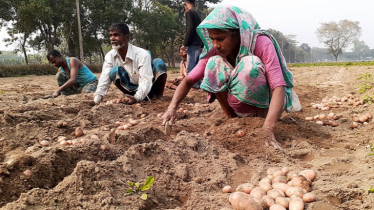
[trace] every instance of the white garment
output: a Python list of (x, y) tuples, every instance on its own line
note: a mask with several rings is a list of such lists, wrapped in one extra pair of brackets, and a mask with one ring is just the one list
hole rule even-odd
[(103, 66), (102, 71), (96, 91), (94, 95), (105, 96), (108, 90), (111, 83), (110, 75), (110, 71), (113, 67), (118, 66), (122, 66), (127, 72), (130, 78), (131, 83), (138, 85), (137, 91), (134, 96), (137, 101), (141, 101), (147, 96), (151, 89), (153, 77), (154, 77), (151, 65), (151, 57), (149, 53), (145, 50), (141, 48), (135, 46), (129, 43), (127, 52), (125, 62), (123, 60), (117, 50), (113, 49), (106, 54), (105, 59)]

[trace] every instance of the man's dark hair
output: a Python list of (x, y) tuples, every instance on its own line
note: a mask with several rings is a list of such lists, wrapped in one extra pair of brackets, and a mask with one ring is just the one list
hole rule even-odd
[(195, 5), (195, 2), (197, 1), (193, 0), (184, 0), (187, 2), (191, 4)]
[(52, 54), (53, 57), (57, 57), (62, 56), (59, 51), (55, 50), (51, 50), (47, 55), (47, 57), (46, 55), (48, 62), (49, 60), (49, 58)]
[(128, 26), (124, 23), (114, 23), (116, 24), (112, 24), (109, 28), (108, 31), (112, 31), (117, 30), (121, 31), (122, 34), (125, 35), (129, 34), (129, 30)]

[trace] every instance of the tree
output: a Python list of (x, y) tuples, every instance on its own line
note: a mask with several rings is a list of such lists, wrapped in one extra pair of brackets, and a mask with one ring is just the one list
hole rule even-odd
[(7, 0), (0, 0), (0, 20), (4, 20), (2, 21), (0, 21), (0, 27), (4, 26), (5, 22), (12, 20), (12, 19), (14, 15), (14, 10), (12, 8), (11, 3)]
[(353, 43), (354, 47), (352, 49), (353, 54), (355, 59), (363, 60), (364, 59), (363, 57), (368, 53), (370, 49), (369, 46), (366, 45), (364, 41), (354, 40)]
[(306, 56), (310, 57), (311, 47), (306, 43), (302, 43), (300, 46), (301, 51), (301, 55), (300, 59), (302, 59), (299, 61), (304, 62), (308, 59), (305, 59)]
[(349, 46), (354, 40), (358, 39), (361, 35), (361, 28), (358, 21), (341, 20), (339, 23), (334, 22), (322, 23), (321, 24), (320, 28), (317, 29), (317, 35), (319, 40), (324, 43), (327, 48), (328, 52), (332, 54), (335, 58), (335, 61), (337, 61), (338, 56), (343, 53), (343, 50)]

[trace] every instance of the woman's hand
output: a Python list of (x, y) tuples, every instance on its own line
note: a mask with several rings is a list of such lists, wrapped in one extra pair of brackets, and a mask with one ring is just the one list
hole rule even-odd
[(172, 125), (173, 125), (174, 121), (177, 117), (177, 115), (176, 110), (168, 110), (163, 114), (162, 119), (163, 117), (163, 121), (162, 125), (166, 125), (164, 124), (169, 121), (169, 124)]
[(55, 98), (59, 96), (60, 95), (60, 91), (58, 90), (57, 90), (52, 94), (52, 98)]
[(276, 139), (272, 129), (268, 127), (264, 127), (259, 131), (259, 135), (260, 139), (263, 139), (264, 141), (265, 146), (269, 147), (270, 146), (274, 147), (274, 149), (278, 150), (283, 151), (283, 149), (279, 143)]

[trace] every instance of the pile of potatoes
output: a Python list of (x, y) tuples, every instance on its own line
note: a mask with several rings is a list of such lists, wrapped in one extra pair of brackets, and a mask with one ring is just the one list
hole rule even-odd
[(357, 128), (361, 122), (364, 125), (368, 124), (368, 121), (373, 118), (372, 114), (368, 112), (362, 115), (353, 114), (351, 117), (353, 121), (354, 122), (352, 122), (350, 127), (353, 128)]
[(364, 101), (358, 98), (353, 98), (355, 97), (351, 94), (346, 95), (348, 96), (344, 96), (340, 98), (335, 96), (334, 96), (331, 98), (327, 98), (327, 97), (321, 100), (322, 103), (311, 103), (311, 107), (315, 109), (319, 109), (323, 111), (327, 111), (331, 109), (332, 108), (337, 108), (344, 103), (342, 102), (348, 102), (348, 105), (353, 105), (351, 106), (356, 107), (364, 104)]
[(259, 182), (257, 187), (250, 183), (245, 183), (240, 185), (236, 188), (236, 192), (231, 193), (232, 192), (231, 186), (225, 186), (222, 191), (225, 193), (230, 193), (229, 202), (230, 202), (234, 210), (261, 210), (265, 209), (274, 210), (304, 210), (304, 202), (308, 203), (315, 201), (316, 197), (311, 191), (311, 187), (312, 183), (316, 177), (316, 172), (310, 169), (304, 170), (299, 173), (295, 171), (291, 171), (286, 167), (282, 168), (275, 167), (267, 169), (267, 177), (262, 178)]
[[(140, 119), (145, 119), (142, 121), (131, 118), (128, 119), (128, 122), (120, 121), (116, 121), (115, 124), (117, 127), (118, 125), (117, 130), (126, 130), (138, 124), (141, 124), (145, 122), (146, 114), (141, 114)], [(130, 116), (126, 116), (124, 117), (128, 117)]]
[(335, 127), (339, 125), (339, 123), (335, 120), (338, 120), (341, 116), (340, 114), (336, 114), (332, 112), (330, 112), (330, 113), (326, 115), (324, 114), (315, 115), (314, 117), (306, 117), (305, 120), (307, 121), (311, 121), (315, 120), (316, 124), (321, 125), (329, 125), (333, 127)]

